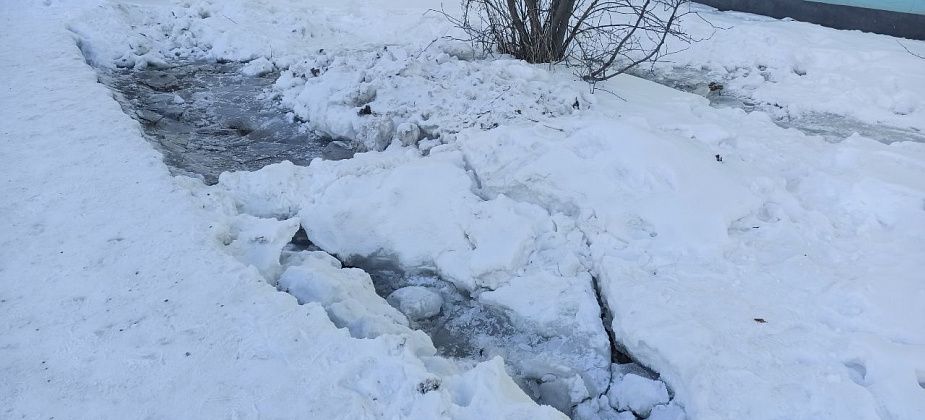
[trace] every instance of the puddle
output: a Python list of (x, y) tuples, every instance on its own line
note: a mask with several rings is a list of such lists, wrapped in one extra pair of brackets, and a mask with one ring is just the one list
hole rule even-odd
[(808, 113), (797, 116), (789, 115), (779, 104), (759, 103), (747, 97), (737, 95), (715, 87), (711, 88), (711, 84), (723, 82), (709, 79), (705, 71), (684, 67), (675, 67), (670, 73), (646, 71), (636, 71), (634, 75), (675, 89), (699, 95), (707, 98), (712, 106), (719, 108), (738, 108), (750, 113), (754, 111), (765, 111), (779, 127), (796, 129), (808, 135), (819, 136), (829, 142), (836, 143), (856, 134), (887, 144), (903, 141), (925, 142), (925, 134), (915, 129), (865, 123), (847, 116), (829, 113)]
[(264, 76), (246, 76), (241, 73), (242, 63), (186, 62), (162, 69), (97, 69), (100, 82), (109, 87), (125, 112), (140, 122), (146, 136), (164, 156), (164, 161), (175, 174), (201, 176), (209, 184), (214, 184), (222, 171), (252, 171), (287, 159), (298, 165), (308, 165), (313, 158), (338, 159), (349, 158), (354, 153), (349, 147), (311, 132), (279, 106), (270, 89), (277, 76), (274, 72)]

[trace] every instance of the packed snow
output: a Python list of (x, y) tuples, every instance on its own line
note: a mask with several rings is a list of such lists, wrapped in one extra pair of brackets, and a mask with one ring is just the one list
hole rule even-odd
[[(921, 419), (925, 412), (925, 144), (849, 135), (837, 143), (774, 124), (779, 115), (710, 106), (709, 100), (625, 74), (591, 89), (562, 67), (525, 64), (504, 56), (482, 57), (460, 42), (432, 0), (324, 2), (320, 0), (140, 1), (49, 2), (2, 6), (0, 62), (4, 77), (2, 154), (5, 158), (0, 207), (0, 307), (4, 307), (0, 362), (3, 417), (409, 418), (742, 419)], [(700, 70), (732, 92), (792, 114), (829, 113), (884, 127), (925, 131), (925, 63), (902, 49), (925, 50), (919, 42), (694, 7), (710, 25), (689, 14), (686, 29), (703, 40), (650, 69), (664, 76), (677, 67)], [(171, 176), (159, 155), (93, 72), (236, 61), (245, 79), (279, 75), (267, 93), (292, 122), (366, 152), (344, 160), (276, 163), (255, 171), (224, 172), (213, 186), (194, 176)], [(458, 325), (474, 329), (469, 354), (448, 354), (423, 325), (463, 313)], [(382, 259), (416, 279), (382, 292), (375, 270), (359, 262)], [(294, 248), (292, 241), (304, 232), (312, 249)]]

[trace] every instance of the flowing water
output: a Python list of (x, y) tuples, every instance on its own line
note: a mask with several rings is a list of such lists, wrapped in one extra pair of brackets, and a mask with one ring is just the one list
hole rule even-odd
[(255, 170), (272, 163), (288, 160), (299, 165), (306, 165), (314, 158), (339, 159), (353, 156), (350, 147), (310, 132), (291, 114), (280, 108), (270, 89), (277, 75), (247, 76), (240, 73), (242, 63), (220, 63), (190, 62), (163, 69), (99, 69), (99, 81), (111, 88), (125, 112), (140, 122), (147, 138), (163, 153), (165, 162), (175, 173), (202, 177), (209, 184), (215, 183), (220, 173), (226, 171)]

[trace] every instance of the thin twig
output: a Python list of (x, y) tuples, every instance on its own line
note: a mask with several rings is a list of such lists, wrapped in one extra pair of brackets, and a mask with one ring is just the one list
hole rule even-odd
[(921, 59), (925, 59), (925, 56), (921, 55), (918, 54), (913, 52), (907, 47), (903, 44), (901, 42), (897, 41), (898, 44), (908, 53), (916, 57)]

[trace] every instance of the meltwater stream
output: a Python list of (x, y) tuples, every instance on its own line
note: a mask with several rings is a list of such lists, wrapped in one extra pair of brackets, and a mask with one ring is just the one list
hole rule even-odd
[(248, 76), (241, 74), (242, 63), (183, 62), (167, 69), (98, 69), (99, 80), (112, 89), (123, 110), (140, 122), (146, 136), (163, 153), (165, 162), (175, 173), (202, 177), (209, 184), (214, 184), (222, 171), (258, 170), (264, 166), (286, 160), (305, 166), (314, 158), (339, 159), (352, 156), (352, 150), (347, 146), (306, 130), (299, 121), (279, 107), (269, 90), (277, 75)]

